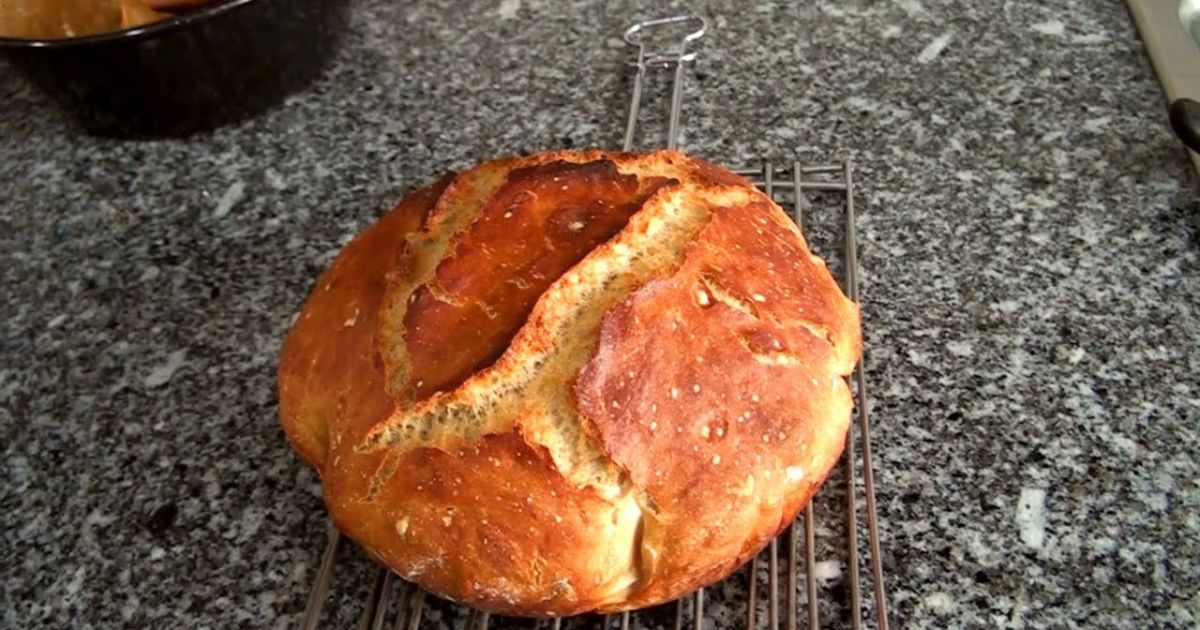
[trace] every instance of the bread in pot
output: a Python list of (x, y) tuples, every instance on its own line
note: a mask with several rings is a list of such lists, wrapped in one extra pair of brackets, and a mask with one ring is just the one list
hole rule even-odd
[(790, 523), (842, 453), (853, 402), (845, 380), (860, 354), (859, 313), (780, 208), (743, 178), (699, 159), (672, 152), (637, 154), (586, 151), (549, 153), (488, 162), (414, 192), (346, 247), (316, 284), (284, 344), (278, 380), (282, 423), (295, 449), (320, 472), (328, 510), (337, 526), (385, 565), (436, 594), (496, 613), (533, 616), (620, 611), (666, 602), (727, 576)]

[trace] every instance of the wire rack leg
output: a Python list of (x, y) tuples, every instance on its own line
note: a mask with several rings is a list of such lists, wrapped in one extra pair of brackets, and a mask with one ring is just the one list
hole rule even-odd
[(778, 586), (778, 537), (771, 539), (769, 546), (768, 577), (769, 598), (768, 605), (768, 627), (772, 630), (778, 630), (779, 626), (779, 620), (778, 611), (779, 607)]
[(424, 602), (426, 595), (425, 590), (414, 587), (413, 590), (414, 594), (412, 599), (411, 614), (407, 626), (407, 630), (416, 630), (419, 628), (423, 613)]
[(301, 624), (302, 630), (315, 630), (319, 621), (322, 609), (329, 590), (333, 570), (342, 540), (341, 534), (331, 527), (329, 541), (323, 555), (322, 562), (318, 570), (316, 579), (307, 604), (305, 614)]
[(677, 148), (679, 137), (679, 121), (681, 113), (682, 97), (682, 89), (684, 78), (684, 65), (682, 60), (676, 62), (672, 87), (672, 92), (669, 116), (667, 143), (667, 148), (673, 150)]
[[(889, 630), (887, 601), (883, 575), (874, 487), (874, 477), (871, 453), (871, 431), (864, 358), (857, 367), (854, 377), (858, 390), (858, 414), (868, 531), (868, 542), (871, 560), (877, 627), (881, 630)], [(855, 209), (852, 165), (848, 160), (845, 164), (844, 179), (846, 188), (846, 274), (849, 286), (849, 297), (856, 302), (860, 302), (860, 293), (857, 252), (856, 215)]]
[(815, 524), (811, 500), (805, 511), (804, 519), (805, 533), (805, 574), (808, 618), (810, 630), (816, 630), (820, 629), (819, 610), (819, 602), (815, 572)]
[(646, 72), (644, 50), (640, 49), (637, 64), (637, 70), (631, 92), (631, 100), (623, 144), (623, 150), (628, 152), (632, 149), (640, 108), (644, 80)]
[(382, 630), (386, 619), (387, 613), (393, 598), (396, 576), (390, 571), (386, 571), (385, 581), (376, 614), (371, 626), (371, 630)]
[[(371, 630), (375, 623), (376, 618), (386, 616), (388, 602), (384, 595), (384, 590), (388, 582), (389, 571), (380, 567), (377, 572), (375, 581), (369, 592), (357, 625), (358, 630)], [(382, 618), (378, 623), (382, 624)]]
[[(861, 589), (857, 542), (857, 515), (855, 454), (853, 434), (853, 426), (847, 433), (845, 453), (846, 485), (846, 513), (848, 564), (851, 627), (857, 630), (861, 627)], [(843, 165), (843, 183), (847, 201), (846, 212), (845, 255), (845, 287), (847, 293), (853, 300), (858, 289), (855, 275), (851, 270), (856, 261), (853, 225), (853, 193), (851, 183), (851, 167), (848, 161)], [(850, 387), (850, 379), (847, 379), (847, 387)]]
[(798, 540), (798, 523), (794, 521), (788, 529), (787, 541), (787, 557), (786, 604), (786, 630), (797, 630), (797, 573), (798, 569), (797, 562)]

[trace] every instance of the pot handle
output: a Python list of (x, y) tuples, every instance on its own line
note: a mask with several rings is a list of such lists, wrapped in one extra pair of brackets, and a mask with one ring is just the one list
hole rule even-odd
[(1187, 98), (1178, 98), (1169, 105), (1169, 121), (1175, 133), (1184, 144), (1193, 151), (1200, 153), (1200, 102)]

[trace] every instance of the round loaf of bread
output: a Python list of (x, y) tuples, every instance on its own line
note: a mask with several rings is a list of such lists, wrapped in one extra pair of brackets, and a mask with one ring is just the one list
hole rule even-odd
[(842, 452), (853, 404), (846, 381), (860, 353), (859, 313), (781, 209), (743, 178), (701, 160), (673, 152), (635, 154), (586, 151), (549, 153), (489, 162), (417, 190), (346, 246), (315, 286), (284, 344), (279, 376), (281, 419), (292, 444), (321, 474), (326, 504), (336, 525), (386, 566), (436, 594), (496, 613), (533, 616), (619, 611), (666, 602), (729, 575), (790, 523), (821, 483)]

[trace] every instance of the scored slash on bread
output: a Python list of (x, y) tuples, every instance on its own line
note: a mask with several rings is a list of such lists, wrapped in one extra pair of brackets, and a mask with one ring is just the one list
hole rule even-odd
[(518, 615), (559, 615), (638, 608), (670, 600), (730, 574), (790, 522), (815, 491), (841, 453), (852, 410), (846, 379), (860, 355), (859, 314), (783, 212), (746, 180), (709, 163), (674, 152), (628, 154), (587, 151), (549, 153), (489, 162), (415, 192), (350, 243), (318, 282), (284, 344), (279, 380), (282, 422), (296, 450), (320, 472), (330, 513), (338, 527), (387, 566), (435, 593), (490, 611)]

